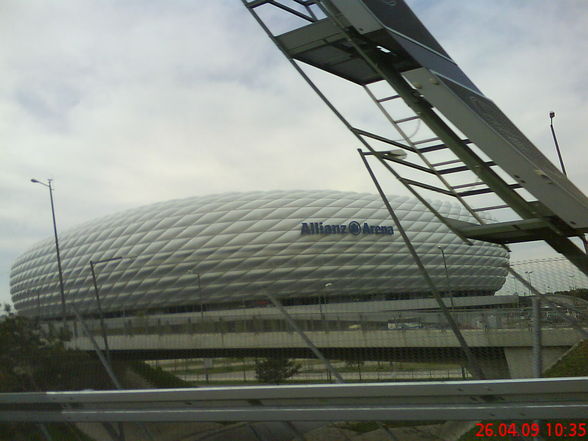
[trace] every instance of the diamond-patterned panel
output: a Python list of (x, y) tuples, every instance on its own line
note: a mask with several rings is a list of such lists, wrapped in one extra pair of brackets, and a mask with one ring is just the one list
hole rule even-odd
[[(416, 293), (427, 291), (427, 287), (418, 272), (399, 235), (359, 234), (301, 235), (301, 222), (348, 225), (352, 221), (374, 225), (394, 225), (379, 196), (371, 194), (329, 191), (273, 191), (267, 192), (232, 193), (167, 201), (107, 216), (62, 233), (60, 238), (67, 303), (76, 302), (82, 313), (96, 309), (89, 262), (118, 256), (132, 258), (98, 265), (97, 271), (103, 309), (107, 311), (134, 310), (168, 306), (198, 304), (203, 297), (205, 303), (220, 303), (263, 298), (268, 291), (279, 297), (317, 296), (323, 294), (325, 283), (333, 283), (332, 293), (355, 296), (397, 292)], [(390, 202), (441, 290), (447, 282), (439, 246), (444, 248), (453, 291), (485, 292), (498, 290), (505, 281), (508, 256), (502, 247), (477, 241), (472, 247), (464, 244), (416, 200), (408, 197), (390, 197)], [(11, 270), (11, 292), (16, 309), (29, 314), (59, 315), (61, 311), (54, 245), (50, 239), (38, 244), (17, 259)], [(461, 206), (444, 202), (431, 202), (441, 214), (463, 220), (472, 220)]]

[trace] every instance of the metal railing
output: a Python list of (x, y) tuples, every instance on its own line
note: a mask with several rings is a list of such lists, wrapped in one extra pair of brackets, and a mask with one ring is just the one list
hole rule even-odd
[[(292, 329), (277, 310), (276, 313), (252, 314), (248, 316), (240, 315), (213, 316), (201, 318), (199, 314), (176, 316), (172, 314), (166, 316), (113, 318), (105, 320), (106, 331), (108, 335), (209, 334), (283, 332), (292, 332)], [(441, 330), (450, 328), (440, 312), (403, 311), (384, 313), (311, 313), (307, 312), (290, 314), (297, 324), (304, 332), (321, 332), (382, 331), (398, 332), (423, 329), (432, 330)], [(530, 308), (484, 309), (452, 312), (453, 316), (460, 329), (523, 329), (532, 327), (532, 312)], [(588, 308), (575, 307), (570, 309), (562, 308), (557, 313), (550, 309), (544, 309), (541, 314), (542, 328), (570, 328), (568, 322), (562, 318), (562, 314), (576, 321), (581, 327), (588, 327)], [(93, 335), (100, 335), (101, 329), (99, 320), (86, 320), (86, 325)], [(74, 337), (84, 337), (76, 322), (68, 322), (68, 327)]]
[(101, 422), (228, 421), (361, 421), (496, 420), (526, 420), (552, 418), (584, 418), (588, 411), (588, 377), (576, 378), (404, 383), (263, 386), (149, 390), (16, 393), (0, 393), (0, 422)]

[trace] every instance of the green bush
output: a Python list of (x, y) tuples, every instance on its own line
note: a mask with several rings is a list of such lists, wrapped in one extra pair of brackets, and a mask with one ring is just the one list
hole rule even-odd
[(565, 377), (588, 376), (588, 340), (583, 340), (575, 345), (573, 349), (566, 354), (553, 366), (545, 372), (545, 377)]
[(274, 384), (278, 384), (282, 383), (289, 378), (297, 374), (300, 370), (302, 366), (290, 359), (278, 357), (274, 358), (268, 358), (256, 361), (255, 365), (256, 377), (260, 383)]
[[(10, 313), (0, 318), (0, 392), (27, 392), (57, 390), (74, 390), (86, 388), (90, 383), (93, 370), (88, 367), (95, 364), (91, 357), (82, 352), (65, 349), (65, 343), (69, 337), (63, 330), (45, 331), (37, 321)], [(11, 424), (0, 424), (0, 441), (46, 441), (41, 431), (41, 426), (33, 424), (15, 423)], [(93, 441), (71, 424), (47, 424), (46, 429), (54, 440), (65, 441)]]
[(0, 320), (0, 392), (12, 392), (62, 390), (76, 390), (88, 387), (89, 378), (85, 375), (85, 367), (94, 362), (90, 356), (82, 352), (65, 349), (65, 343), (69, 337), (63, 330), (45, 331), (37, 321), (23, 317), (10, 314)]

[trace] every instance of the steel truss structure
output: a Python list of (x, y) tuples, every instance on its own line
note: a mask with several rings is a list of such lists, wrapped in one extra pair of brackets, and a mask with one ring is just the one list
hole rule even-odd
[[(569, 237), (583, 237), (588, 230), (588, 198), (566, 178), (474, 84), (452, 59), (403, 1), (360, 0), (352, 2), (345, 0), (242, 0), (259, 24), (302, 76), (367, 150), (365, 154), (374, 156), (415, 196), (465, 242), (475, 239), (502, 244), (539, 240), (545, 241), (588, 276), (588, 256)], [(389, 123), (380, 133), (354, 125), (327, 97), (307, 72), (308, 65), (360, 86)], [(421, 194), (422, 190), (455, 198), (469, 211), (477, 223), (458, 222), (438, 214)], [(479, 212), (511, 208), (516, 218), (503, 222), (487, 223)], [(429, 130), (425, 136), (408, 133), (407, 124), (425, 124)], [(283, 25), (289, 18), (293, 24), (287, 32), (272, 32), (274, 21)], [(403, 176), (390, 165), (399, 166), (420, 177)], [(396, 101), (405, 105), (399, 117), (392, 114)], [(402, 139), (394, 140), (387, 132), (391, 125)], [(487, 204), (487, 195), (500, 202)], [(277, 12), (285, 14), (286, 18), (277, 20)]]
[[(404, 230), (366, 158), (373, 156), (429, 210), (444, 224), (468, 245), (474, 239), (502, 244), (543, 239), (588, 276), (588, 256), (568, 238), (574, 236), (581, 238), (588, 229), (588, 198), (567, 179), (470, 80), (403, 1), (362, 0), (351, 2), (344, 0), (242, 0), (254, 18), (292, 65), (367, 151), (359, 150), (363, 162), (421, 274), (460, 345), (475, 379), (485, 379), (486, 375), (471, 351), (454, 321), (428, 271)], [(313, 68), (326, 72), (364, 90), (385, 123), (368, 129), (355, 123), (327, 97), (308, 72)], [(442, 216), (421, 193), (422, 189), (458, 200), (477, 223), (460, 221)], [(479, 213), (507, 208), (513, 212), (515, 220), (488, 223)], [(540, 292), (509, 267), (510, 273), (547, 304), (554, 307)], [(491, 195), (492, 204), (483, 199), (476, 208), (465, 199)], [(410, 171), (414, 176), (401, 175), (391, 164)], [(278, 22), (283, 29), (287, 21), (288, 31), (273, 32), (272, 28)], [(417, 122), (415, 133), (408, 134), (406, 125)], [(402, 139), (394, 141), (389, 132), (391, 127)], [(577, 323), (571, 323), (582, 336), (588, 335)], [(429, 128), (425, 136), (420, 132), (421, 122)], [(535, 353), (535, 364), (540, 364), (540, 353)]]
[(412, 383), (379, 383), (237, 387), (218, 387), (185, 389), (20, 393), (0, 393), (0, 422), (150, 422), (225, 421), (229, 422), (248, 421), (357, 421), (484, 420), (581, 419), (588, 415), (588, 377), (573, 378)]

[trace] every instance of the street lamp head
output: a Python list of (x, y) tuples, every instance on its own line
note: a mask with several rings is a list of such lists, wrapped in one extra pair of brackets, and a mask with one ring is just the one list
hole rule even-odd
[(36, 183), (42, 185), (51, 189), (51, 179), (48, 179), (48, 183), (45, 183), (41, 181), (34, 178), (33, 177), (30, 181), (33, 183)]
[(402, 160), (406, 158), (407, 156), (407, 152), (401, 149), (394, 149), (384, 153), (384, 155), (383, 156), (388, 158)]
[(549, 115), (550, 119), (553, 119), (555, 117), (555, 113), (554, 111), (550, 111)]

